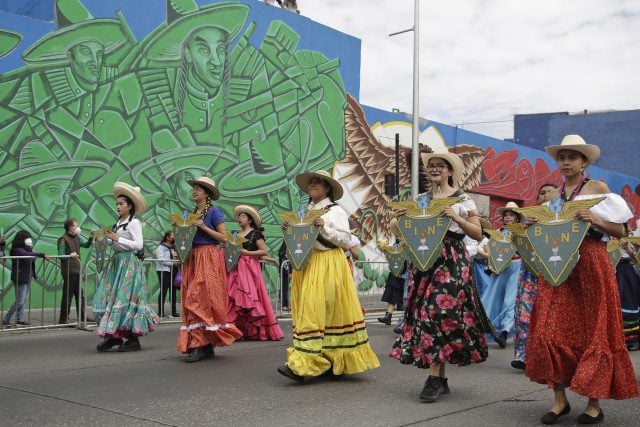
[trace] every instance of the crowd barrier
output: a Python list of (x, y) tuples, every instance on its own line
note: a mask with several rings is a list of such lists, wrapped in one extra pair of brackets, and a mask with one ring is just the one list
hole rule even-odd
[[(28, 325), (18, 325), (15, 314), (8, 326), (0, 321), (0, 333), (21, 330), (67, 327), (85, 329), (94, 326), (91, 305), (97, 282), (96, 261), (92, 258), (82, 265), (80, 273), (81, 306), (84, 302), (84, 315), (79, 317), (75, 309), (75, 298), (69, 305), (71, 311), (66, 324), (59, 323), (60, 310), (64, 284), (61, 269), (61, 260), (69, 255), (51, 255), (49, 259), (35, 258), (35, 276), (27, 293), (24, 306), (24, 319)], [(387, 263), (378, 261), (355, 261), (354, 266), (354, 280), (362, 306), (368, 309), (384, 307), (380, 300), (388, 271)], [(282, 276), (288, 272), (289, 261), (285, 260), (282, 264), (278, 265), (268, 262), (261, 261), (269, 295), (276, 315), (281, 316), (289, 314), (287, 308), (283, 301)], [(2, 264), (0, 296), (0, 314), (3, 320), (8, 310), (15, 301), (16, 292), (11, 277), (11, 260), (28, 257), (2, 256), (0, 260)], [(159, 279), (156, 271), (156, 262), (167, 261), (146, 257), (143, 262), (147, 279), (147, 302), (159, 313), (158, 300), (160, 289)], [(180, 320), (165, 314), (171, 313), (171, 305), (173, 301), (173, 293), (169, 290), (165, 298), (162, 322), (176, 322)], [(177, 311), (180, 311), (180, 290), (176, 294)], [(176, 267), (171, 266), (171, 277), (174, 277)], [(288, 289), (289, 301), (292, 291)]]

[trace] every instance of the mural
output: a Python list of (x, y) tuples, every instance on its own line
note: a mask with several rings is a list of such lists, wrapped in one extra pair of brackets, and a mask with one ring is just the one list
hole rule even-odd
[[(341, 203), (359, 224), (358, 234), (368, 261), (384, 260), (375, 242), (387, 236), (390, 213), (384, 193), (384, 174), (395, 172), (393, 141), (396, 132), (401, 134), (400, 179), (401, 199), (409, 198), (411, 118), (361, 106), (358, 101), (359, 71), (359, 42), (350, 44), (353, 38), (257, 1), (157, 0), (158, 7), (147, 11), (135, 3), (122, 0), (55, 0), (55, 26), (31, 19), (28, 30), (19, 35), (10, 14), (0, 14), (0, 101), (0, 224), (10, 239), (21, 228), (31, 231), (39, 251), (55, 253), (55, 241), (63, 233), (62, 222), (69, 216), (76, 217), (84, 230), (109, 226), (116, 220), (111, 187), (119, 179), (141, 187), (151, 208), (141, 217), (148, 255), (152, 253), (165, 230), (170, 228), (169, 214), (193, 208), (188, 180), (205, 174), (215, 180), (222, 193), (219, 205), (226, 216), (228, 229), (238, 229), (232, 217), (233, 206), (242, 203), (256, 207), (262, 216), (269, 246), (274, 253), (282, 239), (276, 212), (296, 210), (307, 199), (295, 186), (294, 176), (303, 171), (325, 169), (343, 182), (346, 191)], [(560, 181), (553, 162), (541, 152), (426, 120), (421, 123), (420, 150), (426, 153), (441, 144), (462, 155), (465, 166), (463, 189), (487, 200), (487, 215), (496, 220), (495, 210), (510, 199), (526, 205), (535, 203), (535, 192), (543, 182)], [(593, 178), (605, 178), (640, 213), (640, 199), (632, 190), (640, 181), (636, 178), (612, 176), (594, 167)], [(366, 265), (361, 272), (361, 290), (384, 286), (385, 270)], [(46, 291), (44, 304), (50, 304), (61, 280), (53, 280), (55, 269), (35, 282)], [(423, 166), (419, 167), (421, 192), (430, 188)], [(269, 287), (276, 288), (275, 271), (267, 270)], [(7, 294), (11, 285), (7, 283), (1, 293)]]

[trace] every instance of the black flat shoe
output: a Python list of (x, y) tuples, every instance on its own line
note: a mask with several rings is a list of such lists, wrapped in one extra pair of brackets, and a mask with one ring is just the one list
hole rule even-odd
[(448, 390), (448, 384), (446, 388), (445, 387), (446, 382), (445, 382), (444, 378), (432, 376), (430, 375), (425, 383), (424, 387), (419, 395), (420, 399), (426, 402), (431, 403), (435, 402), (441, 394), (447, 394)]
[(120, 339), (112, 338), (108, 338), (101, 343), (97, 345), (97, 351), (100, 352), (104, 352), (110, 350), (112, 347), (121, 345), (124, 342)]
[(521, 370), (525, 370), (526, 368), (526, 364), (523, 362), (519, 360), (513, 360), (512, 362), (511, 360), (511, 365), (513, 368)]
[(214, 358), (215, 356), (214, 348), (212, 344), (209, 344), (203, 347), (203, 351), (205, 352), (205, 356), (209, 358)]
[(277, 368), (278, 373), (300, 383), (304, 382), (305, 378), (305, 377), (296, 374), (287, 366), (281, 366)]
[(579, 424), (596, 424), (604, 420), (604, 414), (602, 410), (600, 410), (597, 416), (593, 417), (585, 413), (582, 413), (582, 414), (578, 416), (577, 421)]
[(559, 418), (570, 413), (571, 409), (570, 405), (567, 401), (567, 403), (563, 410), (558, 414), (555, 413), (550, 411), (545, 414), (545, 415), (541, 417), (541, 421), (543, 424), (550, 425), (554, 424), (558, 422)]
[(205, 348), (195, 348), (190, 351), (188, 356), (186, 357), (185, 362), (190, 363), (196, 362), (201, 360), (205, 358), (206, 357), (206, 353), (204, 349)]
[(128, 352), (139, 351), (141, 350), (141, 346), (139, 341), (137, 337), (133, 337), (128, 339), (125, 343), (121, 344), (118, 349), (118, 352)]

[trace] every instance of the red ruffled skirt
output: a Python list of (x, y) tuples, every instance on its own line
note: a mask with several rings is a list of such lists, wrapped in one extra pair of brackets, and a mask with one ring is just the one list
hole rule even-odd
[(610, 399), (626, 399), (639, 396), (638, 384), (625, 344), (619, 298), (615, 272), (608, 258), (605, 244), (587, 236), (579, 249), (580, 259), (567, 281), (558, 287), (554, 287), (540, 277), (537, 297), (532, 313), (529, 337), (526, 348), (526, 375), (533, 381), (553, 387), (564, 385), (570, 387), (574, 392), (591, 398)]
[(191, 349), (203, 347), (209, 344), (216, 346), (228, 346), (243, 335), (234, 324), (227, 322), (227, 291), (224, 261), (221, 256), (221, 252), (215, 245), (205, 245), (192, 248), (191, 253), (183, 268), (181, 290), (182, 312), (182, 325), (178, 336), (177, 345), (178, 352), (185, 353)]
[(228, 274), (228, 293), (229, 297), (227, 317), (227, 321), (236, 325), (242, 331), (244, 339), (261, 340), (281, 340), (284, 336), (283, 332), (276, 319), (265, 283), (259, 261), (256, 257), (241, 255), (235, 269)]

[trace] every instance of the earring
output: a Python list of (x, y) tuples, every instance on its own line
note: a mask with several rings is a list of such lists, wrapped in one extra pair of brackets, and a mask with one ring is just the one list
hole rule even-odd
[(207, 198), (207, 204), (211, 204), (211, 199), (208, 195)]

